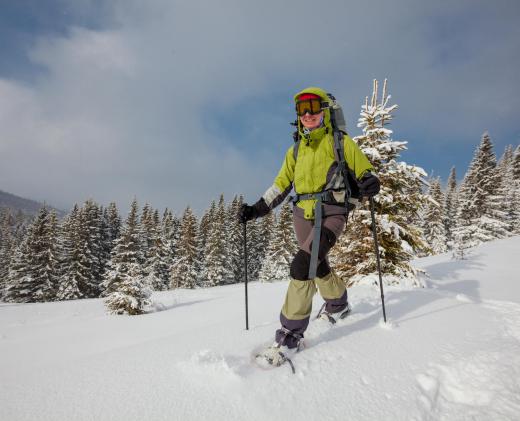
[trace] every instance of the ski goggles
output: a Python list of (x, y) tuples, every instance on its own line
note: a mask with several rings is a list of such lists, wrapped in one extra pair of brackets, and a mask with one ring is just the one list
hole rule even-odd
[(324, 109), (323, 104), (321, 99), (315, 98), (306, 99), (302, 100), (296, 102), (296, 112), (298, 116), (303, 116), (307, 113), (313, 115), (318, 114)]

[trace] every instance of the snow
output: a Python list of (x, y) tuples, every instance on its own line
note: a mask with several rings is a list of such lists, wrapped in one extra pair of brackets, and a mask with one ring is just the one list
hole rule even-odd
[[(155, 292), (153, 309), (148, 314), (137, 316), (107, 316), (102, 299), (95, 299), (33, 304), (0, 304), (0, 420), (269, 420), (274, 419), (297, 420), (517, 420), (520, 408), (520, 262), (518, 258), (519, 236), (484, 244), (473, 250), (464, 261), (455, 261), (447, 254), (418, 259), (413, 263), (430, 275), (423, 279), (426, 288), (385, 287), (385, 302), (389, 323), (383, 324), (379, 288), (375, 285), (359, 285), (348, 290), (353, 313), (331, 329), (323, 321), (312, 321), (306, 336), (307, 349), (293, 357), (296, 375), (286, 366), (271, 370), (263, 370), (251, 365), (252, 351), (272, 342), (287, 283), (251, 283), (249, 289), (250, 331), (244, 330), (244, 285), (233, 285), (204, 289)], [(314, 314), (322, 300), (315, 296)]]

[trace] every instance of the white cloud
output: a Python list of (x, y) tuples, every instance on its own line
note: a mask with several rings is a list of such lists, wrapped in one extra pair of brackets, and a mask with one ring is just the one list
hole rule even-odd
[[(134, 195), (159, 207), (170, 206), (179, 211), (188, 203), (200, 210), (221, 193), (245, 192), (248, 200), (255, 200), (271, 182), (283, 157), (269, 151), (275, 137), (282, 145), (276, 152), (284, 151), (291, 141), (269, 130), (275, 111), (262, 112), (264, 120), (257, 123), (266, 132), (266, 148), (257, 155), (240, 153), (230, 142), (207, 129), (204, 123), (212, 110), (236, 109), (232, 105), (298, 90), (312, 83), (333, 90), (344, 102), (350, 122), (354, 123), (362, 100), (369, 92), (372, 78), (390, 76), (390, 91), (401, 106), (395, 127), (419, 128), (431, 132), (464, 136), (470, 127), (480, 134), (483, 117), (500, 109), (499, 121), (508, 121), (519, 106), (518, 88), (508, 85), (514, 79), (519, 60), (510, 53), (519, 47), (513, 32), (502, 33), (500, 40), (478, 36), (476, 30), (456, 35), (454, 49), (463, 44), (464, 55), (451, 61), (443, 58), (452, 46), (445, 40), (436, 40), (435, 22), (459, 14), (472, 2), (462, 2), (460, 7), (404, 1), (396, 3), (383, 1), (362, 3), (335, 1), (319, 4), (314, 1), (282, 2), (275, 1), (177, 2), (157, 0), (144, 3), (135, 1), (115, 1), (109, 28), (97, 31), (74, 27), (63, 37), (41, 37), (28, 53), (33, 61), (45, 70), (31, 86), (0, 79), (0, 188), (65, 207), (91, 196), (104, 203), (114, 199), (125, 207)], [(503, 78), (495, 76), (496, 61), (505, 62)], [(467, 49), (467, 37), (478, 39), (478, 49)]]

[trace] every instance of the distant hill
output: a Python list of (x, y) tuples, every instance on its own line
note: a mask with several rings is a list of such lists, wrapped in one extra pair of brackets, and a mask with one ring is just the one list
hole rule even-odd
[[(39, 210), (43, 205), (42, 203), (32, 200), (20, 197), (0, 190), (0, 209), (2, 207), (11, 209), (11, 211), (15, 212), (19, 210), (26, 214), (31, 215), (36, 215)], [(57, 213), (59, 217), (65, 216), (65, 212), (61, 210), (48, 206), (49, 209), (54, 209)]]

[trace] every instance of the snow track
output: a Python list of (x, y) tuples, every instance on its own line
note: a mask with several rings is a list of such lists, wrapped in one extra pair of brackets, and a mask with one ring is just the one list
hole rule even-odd
[[(415, 261), (430, 273), (426, 288), (404, 289), (389, 287), (385, 290), (389, 324), (383, 325), (379, 289), (370, 285), (357, 286), (348, 291), (354, 312), (331, 328), (323, 321), (312, 321), (306, 335), (307, 349), (293, 357), (296, 374), (286, 367), (270, 370), (260, 370), (252, 365), (250, 357), (253, 350), (272, 341), (287, 283), (250, 284), (250, 331), (244, 331), (243, 285), (236, 285), (200, 290), (181, 290), (154, 294), (154, 312), (141, 316), (107, 316), (100, 299), (26, 305), (0, 304), (0, 420), (209, 420), (380, 420), (517, 420), (520, 413), (520, 291), (518, 285), (520, 237), (482, 245), (467, 261), (454, 262), (445, 254)], [(315, 296), (314, 315), (321, 304), (320, 298)]]

